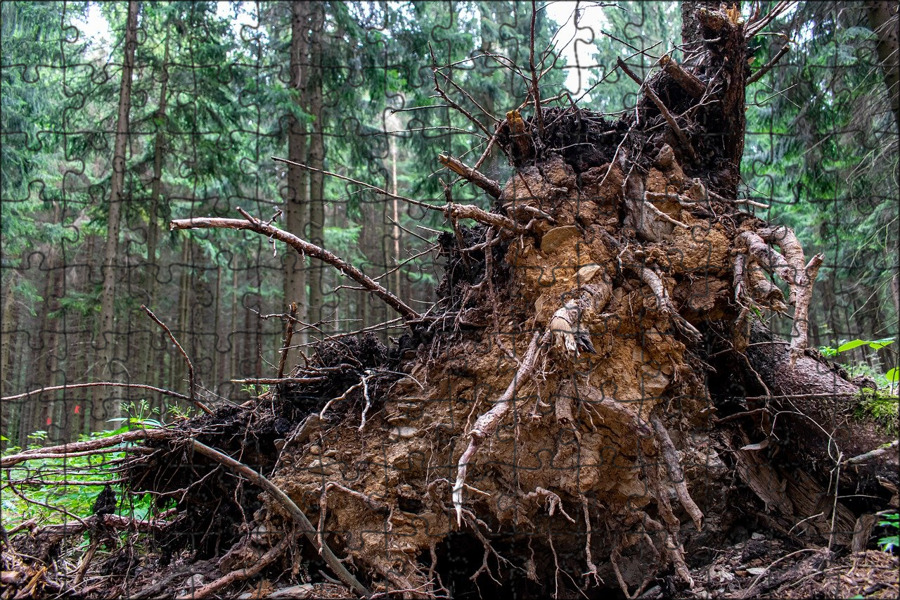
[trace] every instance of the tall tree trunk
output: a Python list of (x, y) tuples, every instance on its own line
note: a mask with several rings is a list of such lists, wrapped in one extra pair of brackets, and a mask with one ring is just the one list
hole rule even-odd
[[(15, 270), (11, 272), (3, 299), (2, 318), (0, 340), (0, 397), (11, 393), (15, 388), (10, 359), (14, 354), (14, 349), (20, 328), (19, 312), (15, 307), (15, 290), (18, 274)], [(2, 418), (2, 433), (15, 445), (20, 428), (21, 405), (23, 401), (0, 403), (0, 418)]]
[[(151, 183), (151, 192), (148, 211), (146, 284), (148, 307), (155, 311), (158, 291), (158, 282), (159, 266), (157, 262), (157, 251), (159, 232), (158, 213), (162, 187), (162, 174), (166, 141), (165, 137), (168, 84), (169, 44), (169, 31), (167, 26), (166, 33), (164, 55), (161, 71), (162, 82), (156, 115), (157, 127), (154, 143), (153, 177)], [(153, 372), (157, 369), (154, 358), (153, 346), (150, 342), (154, 333), (154, 324), (150, 323), (146, 343), (141, 344), (144, 355), (144, 371), (141, 381), (149, 383)]]
[(898, 41), (898, 6), (896, 2), (890, 1), (866, 1), (870, 27), (876, 35), (878, 40), (877, 45), (878, 58), (882, 68), (891, 108), (893, 112), (898, 129), (900, 132), (900, 63)]
[[(291, 75), (290, 86), (296, 93), (295, 100), (300, 108), (305, 108), (303, 97), (308, 69), (308, 27), (310, 4), (303, 2), (293, 2), (292, 7), (290, 64)], [(285, 192), (286, 220), (287, 230), (301, 237), (306, 235), (309, 195), (308, 185), (309, 177), (307, 170), (288, 164), (287, 187)], [(301, 321), (307, 321), (307, 284), (306, 261), (296, 252), (288, 251), (284, 256), (283, 307), (288, 307), (294, 301), (298, 307), (297, 318)], [(288, 154), (291, 161), (305, 164), (307, 159), (307, 125), (292, 113), (288, 117)], [(299, 328), (293, 339), (293, 345), (302, 345), (306, 340), (306, 331)], [(298, 362), (299, 350), (290, 350), (285, 364), (291, 367)]]
[[(323, 131), (324, 123), (322, 52), (322, 38), (324, 34), (325, 13), (323, 3), (315, 3), (311, 6), (309, 61), (310, 67), (308, 75), (309, 110), (313, 120), (309, 151), (309, 165), (320, 171), (324, 169), (325, 152)], [(313, 171), (310, 175), (310, 218), (309, 229), (310, 241), (314, 244), (324, 248), (325, 213), (324, 208), (324, 173)], [(309, 320), (314, 323), (322, 320), (322, 308), (324, 300), (323, 279), (323, 267), (317, 263), (310, 271)]]
[[(60, 300), (64, 295), (64, 267), (57, 245), (50, 244), (46, 260), (48, 269), (46, 286), (43, 293), (44, 301), (41, 308), (40, 331), (41, 347), (39, 351), (39, 360), (35, 366), (38, 374), (37, 381), (39, 385), (48, 387), (57, 385), (58, 375), (61, 371), (59, 360), (58, 339)], [(58, 425), (52, 419), (57, 392), (29, 399), (28, 402), (40, 402), (40, 410), (36, 412), (39, 416), (35, 424), (36, 428), (48, 430), (48, 439), (55, 443), (63, 439), (67, 433), (58, 430)], [(61, 222), (61, 208), (58, 204), (54, 211), (54, 222)]]
[[(3, 296), (2, 319), (0, 326), (2, 333), (0, 337), (0, 397), (8, 394), (12, 388), (10, 376), (9, 361), (17, 327), (15, 304), (15, 290), (19, 272), (11, 270), (5, 292)], [(4, 417), (6, 414), (6, 406), (4, 405)], [(4, 423), (10, 423), (5, 418)]]
[[(99, 350), (100, 366), (99, 376), (103, 378), (109, 376), (112, 364), (116, 357), (115, 311), (116, 285), (116, 266), (119, 250), (119, 234), (122, 210), (126, 156), (128, 142), (132, 84), (137, 33), (137, 25), (140, 2), (131, 0), (128, 5), (128, 12), (124, 43), (124, 55), (114, 147), (106, 243), (103, 258), (103, 287), (101, 299), (100, 324), (96, 342)], [(109, 392), (97, 387), (99, 391), (94, 396), (95, 403), (104, 401), (110, 397)], [(108, 417), (118, 416), (119, 408), (107, 405), (106, 411), (99, 411)]]

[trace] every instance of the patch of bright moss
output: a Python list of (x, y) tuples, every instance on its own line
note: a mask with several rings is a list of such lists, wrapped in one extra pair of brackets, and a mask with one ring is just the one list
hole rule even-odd
[(900, 418), (898, 414), (900, 410), (900, 400), (898, 396), (886, 394), (866, 388), (860, 392), (860, 401), (855, 410), (857, 418), (876, 422), (880, 426), (888, 433), (895, 435), (900, 431)]

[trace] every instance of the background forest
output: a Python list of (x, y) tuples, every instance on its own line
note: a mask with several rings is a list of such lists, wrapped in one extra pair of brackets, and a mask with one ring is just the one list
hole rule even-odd
[[(191, 357), (207, 403), (240, 402), (261, 389), (231, 380), (274, 376), (280, 359), (282, 315), (294, 301), (305, 327), (287, 364), (295, 364), (308, 341), (370, 327), (386, 340), (401, 330), (388, 309), (318, 262), (300, 260), (253, 233), (215, 230), (170, 234), (168, 220), (202, 216), (237, 217), (236, 208), (277, 224), (343, 257), (425, 313), (440, 277), (434, 231), (453, 231), (440, 215), (396, 200), (397, 194), (433, 204), (446, 202), (441, 184), (454, 178), (436, 159), (443, 151), (472, 165), (481, 154), (498, 120), (524, 100), (529, 54), (531, 4), (512, 2), (128, 2), (2, 2), (2, 141), (0, 158), (2, 211), (2, 397), (41, 388), (96, 381), (138, 383), (184, 392), (188, 369), (166, 334), (140, 309), (143, 304), (168, 325)], [(749, 87), (742, 193), (751, 212), (795, 229), (808, 254), (826, 253), (811, 311), (811, 343), (880, 383), (897, 363), (896, 346), (883, 345), (898, 335), (898, 249), (897, 78), (879, 69), (878, 29), (897, 25), (878, 21), (866, 3), (800, 1), (757, 37), (756, 67), (789, 46), (788, 55)], [(681, 40), (678, 2), (620, 2), (615, 5), (550, 3), (535, 20), (542, 95), (610, 114), (632, 110), (635, 86), (614, 67), (621, 57), (642, 77)], [(2, 447), (25, 446), (40, 439), (72, 440), (91, 432), (114, 429), (128, 413), (164, 420), (191, 407), (138, 389), (63, 389), (2, 402)], [(505, 181), (511, 170), (497, 151), (480, 168), (496, 180)], [(489, 207), (485, 195), (470, 185), (454, 198)], [(322, 174), (323, 170), (376, 186), (390, 195)], [(472, 113), (480, 128), (449, 107), (450, 100)], [(842, 344), (856, 339), (874, 343), (837, 353)], [(273, 156), (308, 164), (313, 170), (293, 169)], [(435, 94), (436, 81), (450, 98)]]

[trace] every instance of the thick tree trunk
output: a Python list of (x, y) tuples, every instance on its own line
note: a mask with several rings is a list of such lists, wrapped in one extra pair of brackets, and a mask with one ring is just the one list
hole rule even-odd
[[(116, 357), (116, 344), (115, 309), (117, 269), (119, 250), (119, 233), (122, 215), (122, 205), (125, 200), (124, 191), (124, 181), (129, 130), (129, 117), (135, 53), (137, 38), (137, 25), (140, 2), (129, 0), (127, 18), (123, 43), (123, 63), (113, 155), (106, 243), (103, 255), (103, 265), (102, 269), (103, 285), (101, 300), (99, 329), (96, 340), (99, 352), (100, 366), (99, 374), (101, 379), (111, 374), (112, 364)], [(103, 412), (106, 418), (118, 416), (119, 410), (115, 403), (110, 403)], [(100, 391), (95, 394), (94, 403), (103, 402), (109, 397), (108, 393)]]

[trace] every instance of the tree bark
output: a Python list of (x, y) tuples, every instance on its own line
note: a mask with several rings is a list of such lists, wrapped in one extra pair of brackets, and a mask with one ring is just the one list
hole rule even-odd
[[(308, 22), (311, 4), (304, 2), (292, 2), (290, 66), (291, 72), (290, 88), (296, 92), (296, 103), (299, 108), (306, 110), (305, 94), (306, 80), (309, 72), (308, 57)], [(309, 197), (309, 171), (288, 163), (287, 186), (285, 193), (286, 230), (301, 237), (306, 234)], [(298, 305), (297, 318), (301, 321), (307, 320), (307, 268), (305, 259), (296, 253), (287, 251), (283, 256), (285, 275), (283, 285), (284, 293), (283, 304), (286, 308), (294, 301)], [(291, 161), (305, 164), (307, 160), (307, 124), (290, 112), (288, 119), (288, 154)], [(299, 328), (293, 339), (293, 345), (303, 345), (306, 340), (306, 331)], [(292, 366), (298, 361), (299, 349), (289, 350), (286, 364)]]
[[(98, 345), (100, 364), (99, 378), (103, 379), (109, 376), (112, 364), (116, 357), (115, 304), (118, 254), (119, 250), (119, 234), (124, 198), (124, 180), (129, 129), (129, 117), (137, 33), (137, 25), (140, 3), (134, 0), (128, 3), (128, 11), (124, 41), (123, 63), (110, 185), (110, 197), (106, 243), (103, 256), (103, 286), (100, 311), (100, 325), (96, 341)], [(118, 416), (119, 410), (117, 406), (107, 406), (103, 416), (109, 417)], [(102, 402), (109, 397), (108, 391), (94, 395), (94, 404)]]
[(718, 8), (719, 2), (712, 0), (682, 0), (681, 5), (682, 27), (682, 45), (685, 57), (684, 66), (695, 66), (701, 62), (703, 46), (701, 26), (697, 12), (701, 8), (712, 10)]
[(876, 35), (878, 40), (876, 48), (883, 73), (891, 108), (899, 131), (900, 131), (900, 63), (898, 57), (900, 50), (898, 46), (898, 6), (896, 2), (888, 1), (867, 1), (866, 5), (868, 12), (869, 26)]
[[(156, 133), (154, 139), (153, 177), (151, 181), (151, 191), (148, 213), (146, 274), (147, 306), (154, 310), (157, 300), (159, 266), (157, 262), (157, 250), (159, 235), (158, 213), (162, 187), (163, 159), (166, 147), (165, 135), (168, 85), (169, 43), (169, 32), (167, 24), (163, 62), (161, 69), (161, 87), (156, 116)], [(144, 368), (142, 381), (149, 382), (153, 381), (152, 376), (159, 366), (155, 362), (153, 346), (151, 342), (154, 333), (152, 325), (148, 325), (148, 336), (140, 336), (146, 339), (146, 343), (142, 343), (144, 358)]]
[[(311, 243), (324, 248), (325, 215), (324, 204), (324, 163), (325, 154), (324, 137), (323, 72), (323, 43), (325, 16), (323, 3), (313, 3), (311, 7), (308, 86), (309, 112), (312, 117), (312, 131), (309, 150), (309, 165), (319, 171), (310, 172), (310, 200), (309, 239)], [(322, 265), (312, 265), (310, 273), (309, 298), (309, 320), (313, 323), (321, 322), (324, 297)]]

